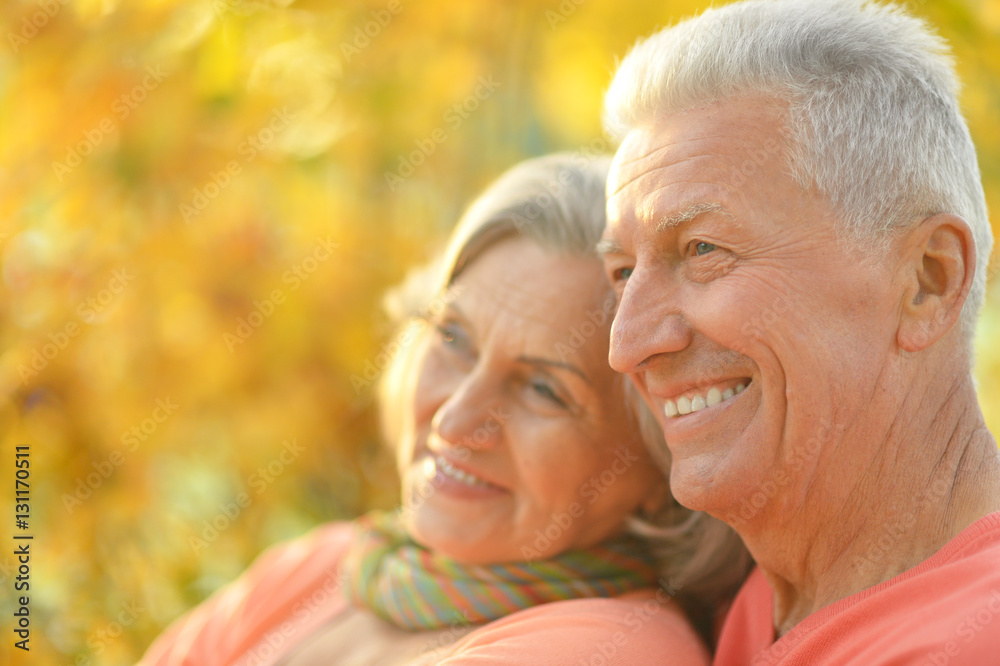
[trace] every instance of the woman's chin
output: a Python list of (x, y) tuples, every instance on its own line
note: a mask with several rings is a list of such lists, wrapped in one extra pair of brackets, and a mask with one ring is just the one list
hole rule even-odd
[[(443, 515), (424, 506), (416, 510), (406, 512), (407, 518), (405, 526), (411, 537), (418, 543), (434, 553), (465, 564), (486, 564), (518, 559), (516, 554), (507, 552), (511, 545), (502, 539), (495, 537), (494, 532), (482, 521), (470, 524), (469, 519)], [(469, 529), (473, 525), (477, 529)]]
[(410, 533), (415, 541), (436, 555), (444, 557), (463, 564), (489, 564), (512, 559), (499, 553), (496, 545), (492, 545), (488, 542), (472, 542), (467, 539), (459, 539), (449, 538), (433, 533), (427, 535)]

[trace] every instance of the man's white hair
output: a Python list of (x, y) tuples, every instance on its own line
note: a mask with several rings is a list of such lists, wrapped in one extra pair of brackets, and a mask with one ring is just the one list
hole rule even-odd
[(622, 61), (605, 98), (604, 128), (619, 141), (632, 129), (653, 125), (658, 117), (743, 95), (764, 94), (788, 103), (786, 150), (790, 172), (803, 187), (817, 187), (830, 201), (845, 221), (845, 236), (876, 252), (885, 246), (892, 231), (909, 226), (934, 213), (954, 213), (967, 221), (974, 235), (977, 259), (974, 283), (962, 313), (961, 327), (970, 343), (985, 294), (987, 266), (993, 241), (975, 149), (957, 101), (958, 83), (947, 44), (923, 22), (898, 7), (859, 0), (750, 0), (712, 9), (639, 42)]

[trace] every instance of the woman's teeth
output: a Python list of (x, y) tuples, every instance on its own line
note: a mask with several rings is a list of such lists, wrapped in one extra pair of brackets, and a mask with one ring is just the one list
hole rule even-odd
[(746, 386), (743, 382), (734, 388), (728, 388), (722, 391), (714, 387), (709, 389), (705, 395), (697, 394), (690, 397), (684, 396), (678, 398), (676, 402), (672, 400), (666, 400), (664, 404), (664, 415), (669, 418), (679, 415), (685, 415), (720, 403), (730, 399), (744, 390)]
[(439, 456), (434, 456), (434, 460), (435, 468), (440, 471), (446, 476), (452, 479), (470, 486), (492, 486), (492, 484), (464, 471), (457, 468), (451, 464), (445, 459)]

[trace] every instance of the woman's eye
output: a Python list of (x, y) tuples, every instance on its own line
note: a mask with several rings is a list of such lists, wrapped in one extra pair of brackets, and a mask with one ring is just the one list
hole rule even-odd
[(531, 382), (531, 387), (537, 394), (550, 401), (562, 407), (566, 407), (566, 404), (548, 384), (542, 381), (536, 380)]
[(440, 338), (445, 345), (456, 349), (463, 350), (468, 346), (467, 336), (460, 326), (453, 323), (444, 323), (435, 326)]
[(716, 246), (710, 243), (704, 242), (697, 242), (694, 246), (694, 253), (699, 256), (711, 252), (716, 249)]
[(451, 343), (455, 341), (457, 336), (454, 330), (449, 326), (439, 326), (438, 331), (442, 339), (446, 342)]

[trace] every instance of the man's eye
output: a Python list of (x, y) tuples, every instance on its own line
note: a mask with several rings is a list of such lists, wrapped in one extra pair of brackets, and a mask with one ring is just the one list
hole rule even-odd
[(633, 272), (633, 268), (618, 268), (613, 273), (613, 278), (615, 282), (621, 282), (626, 281), (630, 277)]
[(696, 255), (700, 256), (711, 252), (716, 249), (716, 246), (710, 243), (704, 242), (697, 242), (694, 247), (694, 251)]

